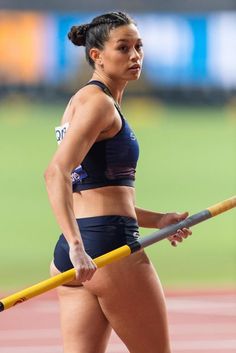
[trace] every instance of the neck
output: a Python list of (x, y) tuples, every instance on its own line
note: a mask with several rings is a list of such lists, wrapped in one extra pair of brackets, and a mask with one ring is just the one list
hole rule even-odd
[(117, 80), (116, 81), (103, 74), (102, 74), (96, 70), (95, 70), (92, 76), (91, 80), (97, 80), (102, 82), (107, 86), (111, 93), (114, 100), (120, 105), (122, 100), (124, 90), (128, 82), (127, 81)]

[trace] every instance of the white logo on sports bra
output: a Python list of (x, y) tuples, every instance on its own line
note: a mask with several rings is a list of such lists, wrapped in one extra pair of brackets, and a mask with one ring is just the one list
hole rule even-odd
[(140, 237), (139, 232), (134, 232), (133, 235), (134, 238), (137, 239)]
[(68, 129), (69, 125), (69, 123), (64, 123), (66, 124), (56, 127), (55, 126), (55, 130), (57, 142), (59, 144), (61, 143)]
[(134, 133), (132, 132), (130, 132), (130, 136), (131, 140), (135, 141), (136, 139), (136, 137)]

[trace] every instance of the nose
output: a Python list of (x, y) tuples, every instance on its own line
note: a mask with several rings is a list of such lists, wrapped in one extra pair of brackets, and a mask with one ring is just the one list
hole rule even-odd
[(133, 48), (131, 52), (131, 59), (132, 61), (136, 61), (141, 58), (141, 53), (134, 48)]

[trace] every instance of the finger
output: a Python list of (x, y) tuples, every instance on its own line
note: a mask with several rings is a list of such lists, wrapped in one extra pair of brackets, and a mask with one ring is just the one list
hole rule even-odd
[(192, 231), (191, 230), (187, 228), (184, 228), (182, 229), (183, 233), (183, 237), (186, 238), (191, 235), (192, 235)]
[(191, 229), (187, 228), (184, 228), (184, 230), (189, 234), (187, 235), (192, 235), (192, 233)]
[(182, 242), (183, 241), (183, 237), (177, 234), (175, 235), (174, 236), (174, 240), (176, 240), (178, 242)]
[(80, 281), (81, 276), (80, 269), (74, 269), (76, 270), (75, 277), (76, 280)]
[(175, 236), (171, 236), (167, 238), (170, 243), (175, 242), (174, 237)]
[(97, 268), (95, 264), (93, 265), (90, 264), (84, 268), (82, 273), (81, 282), (84, 282), (90, 280), (93, 276)]
[(187, 218), (189, 214), (188, 212), (184, 212), (179, 214), (178, 215), (177, 221), (181, 221)]
[(182, 237), (177, 234), (173, 235), (167, 239), (171, 242), (171, 245), (176, 246), (177, 246), (178, 241), (179, 242), (182, 242), (183, 241)]
[(189, 233), (187, 229), (182, 229), (182, 238), (186, 239), (188, 237)]
[(176, 231), (178, 232), (174, 235), (181, 237), (182, 238), (185, 234), (183, 230), (180, 229)]
[(91, 262), (94, 270), (97, 270), (97, 264), (92, 260)]
[(173, 239), (178, 241), (181, 242), (182, 242), (183, 238), (183, 234), (185, 234), (180, 230), (179, 230), (173, 235)]
[(177, 247), (177, 243), (174, 239), (173, 241), (172, 239), (171, 244), (173, 247)]
[(192, 232), (191, 230), (187, 228), (184, 228), (177, 231), (177, 233), (178, 235), (184, 238), (186, 238), (193, 233)]
[(84, 266), (80, 268), (79, 273), (79, 278), (80, 282), (84, 282), (87, 281), (90, 276), (90, 267), (89, 267), (85, 265)]
[(170, 242), (175, 241), (175, 242), (178, 241), (182, 241), (182, 237), (180, 236), (176, 233), (176, 234), (171, 235), (173, 236), (168, 237), (168, 239)]
[(84, 282), (85, 278), (85, 270), (82, 268), (80, 268), (78, 269), (77, 270), (78, 275), (77, 280), (79, 280), (81, 283)]
[(92, 267), (94, 268), (89, 268), (86, 275), (86, 281), (90, 280), (93, 276), (96, 270), (96, 268)]

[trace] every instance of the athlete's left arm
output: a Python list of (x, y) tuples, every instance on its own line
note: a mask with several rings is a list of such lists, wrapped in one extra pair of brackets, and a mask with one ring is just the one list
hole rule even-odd
[[(137, 207), (135, 207), (136, 214), (138, 223), (140, 227), (149, 228), (158, 228), (160, 229), (171, 224), (179, 222), (183, 220), (188, 217), (188, 212), (180, 213), (173, 212), (169, 213), (161, 213), (148, 210)], [(186, 238), (190, 235), (192, 234), (191, 230), (187, 228), (182, 228), (184, 229), (179, 229), (176, 233), (169, 237), (168, 238), (173, 246), (177, 246), (177, 242), (182, 242), (182, 240)]]

